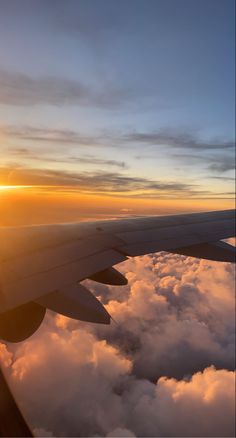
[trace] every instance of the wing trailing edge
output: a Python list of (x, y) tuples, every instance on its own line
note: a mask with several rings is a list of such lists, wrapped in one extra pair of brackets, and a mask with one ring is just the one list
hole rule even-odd
[(236, 259), (236, 254), (235, 247), (223, 241), (218, 241), (220, 242), (206, 243), (200, 244), (183, 247), (176, 250), (170, 252), (187, 256), (223, 262), (228, 262), (235, 263)]

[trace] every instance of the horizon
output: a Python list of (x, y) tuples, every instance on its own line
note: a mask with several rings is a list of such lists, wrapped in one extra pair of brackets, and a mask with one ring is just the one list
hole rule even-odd
[[(122, 1), (118, 3), (102, 0), (98, 3), (70, 1), (67, 5), (64, 1), (51, 2), (46, 0), (40, 2), (24, 0), (20, 2), (1, 0), (0, 35), (0, 47), (2, 55), (0, 66), (0, 186), (22, 186), (22, 191), (17, 193), (26, 204), (28, 185), (40, 205), (49, 208), (41, 200), (54, 193), (58, 200), (58, 208), (74, 207), (77, 202), (79, 218), (81, 204), (86, 211), (84, 199), (98, 207), (102, 199), (105, 214), (118, 214), (130, 202), (135, 214), (143, 208), (144, 213), (176, 211), (175, 203), (179, 202), (177, 211), (202, 211), (208, 205), (213, 209), (230, 208), (234, 205), (234, 152), (235, 134), (234, 111), (234, 1), (211, 1), (150, 1), (147, 9), (142, 1)], [(9, 194), (9, 202), (19, 204), (17, 197)], [(59, 220), (69, 220), (67, 216)], [(53, 218), (53, 211), (48, 215)]]

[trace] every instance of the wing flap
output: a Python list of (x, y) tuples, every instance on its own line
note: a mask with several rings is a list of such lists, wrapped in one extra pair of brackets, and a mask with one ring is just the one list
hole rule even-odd
[(125, 276), (115, 269), (111, 267), (112, 268), (107, 268), (107, 269), (94, 274), (89, 277), (92, 280), (103, 284), (114, 285), (120, 286), (128, 284), (128, 280), (124, 277)]
[(173, 253), (189, 256), (206, 259), (210, 260), (235, 263), (235, 247), (225, 242), (219, 242), (207, 243), (189, 246), (187, 247), (183, 247), (178, 250), (173, 251)]
[(187, 236), (179, 238), (167, 239), (156, 241), (139, 243), (131, 245), (125, 245), (120, 248), (125, 255), (130, 256), (139, 256), (144, 255), (149, 253), (153, 253), (161, 251), (174, 252), (175, 249), (179, 249), (183, 247), (187, 247), (203, 243), (207, 243), (210, 241), (214, 242), (221, 239), (225, 238), (232, 237), (232, 234), (224, 232), (224, 233), (211, 234), (210, 238), (206, 238), (205, 236)]
[(124, 254), (130, 256), (137, 256), (160, 251), (165, 251), (174, 252), (173, 250), (189, 246), (206, 243), (214, 242), (234, 236), (235, 232), (235, 224), (233, 219), (210, 223), (192, 224), (174, 227), (158, 229), (154, 229), (143, 232), (144, 231), (121, 233), (117, 236), (127, 243), (119, 248)]
[(159, 241), (163, 241), (163, 239), (168, 239), (172, 238), (190, 236), (190, 237), (208, 235), (213, 231), (214, 234), (230, 233), (231, 237), (234, 232), (234, 220), (230, 219), (232, 220), (216, 221), (214, 222), (214, 226), (210, 223), (191, 224), (185, 225), (168, 227), (158, 228), (158, 227), (143, 231), (134, 231), (123, 233), (119, 233), (118, 236), (123, 241), (128, 244), (132, 244), (144, 242)]

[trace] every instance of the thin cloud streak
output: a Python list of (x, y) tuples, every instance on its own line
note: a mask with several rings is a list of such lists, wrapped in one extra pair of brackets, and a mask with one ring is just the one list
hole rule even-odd
[(129, 92), (115, 87), (109, 84), (101, 84), (99, 90), (92, 90), (91, 87), (84, 84), (82, 82), (50, 76), (34, 77), (21, 73), (17, 72), (0, 70), (0, 87), (1, 91), (0, 98), (0, 104), (5, 105), (27, 106), (32, 105), (41, 105), (64, 106), (72, 105), (91, 106), (107, 109), (115, 109), (119, 107), (130, 99)]
[(138, 143), (145, 144), (151, 146), (167, 146), (173, 149), (182, 149), (199, 151), (222, 150), (222, 148), (232, 150), (233, 150), (236, 144), (232, 141), (221, 140), (211, 141), (204, 141), (186, 132), (182, 133), (176, 132), (171, 133), (173, 130), (161, 130), (149, 132), (135, 132), (123, 135), (123, 139), (124, 141), (137, 144)]
[[(228, 149), (224, 155), (220, 154), (209, 155), (203, 154), (199, 155), (194, 155), (185, 153), (173, 154), (172, 157), (179, 161), (183, 164), (190, 165), (196, 164), (197, 166), (200, 162), (202, 165), (206, 165), (206, 169), (211, 172), (220, 174), (225, 172), (235, 170), (235, 163), (234, 165), (235, 158), (235, 150)], [(225, 177), (225, 179), (230, 179), (230, 177)], [(212, 178), (215, 177), (213, 174)]]
[(235, 170), (235, 163), (232, 161), (233, 157), (227, 157), (225, 156), (224, 158), (218, 161), (213, 162), (209, 165), (208, 169), (214, 172), (219, 173), (223, 173), (231, 170)]
[(189, 189), (193, 186), (187, 184), (171, 182), (163, 183), (144, 178), (124, 176), (124, 175), (118, 173), (104, 172), (84, 172), (78, 173), (42, 169), (29, 169), (22, 167), (19, 164), (19, 167), (1, 168), (0, 172), (5, 175), (9, 172), (11, 180), (9, 182), (13, 184), (21, 184), (25, 181), (24, 185), (30, 184), (31, 185), (38, 185), (77, 186), (86, 190), (93, 188), (102, 189), (109, 191), (119, 191), (126, 192), (126, 191), (146, 189), (153, 190), (166, 190), (170, 189), (175, 190)]
[[(89, 146), (107, 146), (120, 149), (120, 147), (131, 148), (144, 145), (161, 148), (177, 149), (184, 151), (206, 152), (226, 150), (229, 153), (233, 153), (235, 148), (235, 142), (232, 140), (215, 139), (210, 141), (205, 141), (199, 137), (193, 135), (187, 132), (181, 133), (175, 132), (170, 128), (167, 130), (152, 131), (144, 133), (121, 133), (109, 131), (103, 132), (97, 132), (94, 136), (83, 134), (77, 131), (66, 129), (39, 128), (34, 126), (13, 126), (9, 125), (2, 128), (3, 132), (10, 137), (26, 140), (57, 143), (64, 144), (78, 144)], [(206, 159), (200, 155), (196, 156), (186, 153), (174, 156), (180, 156), (186, 158)], [(138, 155), (137, 157), (143, 157)]]
[(213, 179), (225, 181), (235, 181), (235, 178), (231, 177), (221, 176), (212, 176), (209, 178)]
[[(44, 151), (35, 149), (33, 150), (25, 148), (12, 148), (8, 150), (8, 154), (12, 155), (19, 158), (29, 159), (34, 161), (38, 161), (46, 163), (51, 163), (88, 164), (94, 166), (110, 166), (125, 169), (129, 168), (128, 167), (125, 162), (122, 161), (105, 159), (94, 156), (88, 155), (78, 156), (80, 155), (66, 156), (60, 156), (60, 150), (58, 155), (55, 153), (58, 151), (48, 151), (48, 149)], [(50, 155), (53, 152), (54, 156)]]
[(40, 128), (32, 126), (3, 126), (2, 130), (6, 137), (29, 141), (56, 144), (61, 146), (59, 147), (70, 145), (90, 146), (103, 145), (103, 138), (98, 134), (96, 137), (79, 133), (79, 132), (67, 129), (62, 129)]

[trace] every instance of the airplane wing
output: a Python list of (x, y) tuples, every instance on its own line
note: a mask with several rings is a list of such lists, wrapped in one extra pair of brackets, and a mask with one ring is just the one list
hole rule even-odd
[(163, 251), (219, 261), (235, 262), (235, 248), (221, 240), (235, 236), (235, 210), (225, 210), (212, 212), (153, 217), (143, 217), (126, 219), (51, 225), (10, 228), (0, 228), (0, 336), (6, 340), (17, 341), (24, 339), (33, 333), (40, 325), (44, 317), (46, 308), (73, 318), (86, 321), (109, 324), (111, 317), (103, 306), (91, 292), (79, 282), (88, 278), (105, 284), (120, 285), (127, 283), (126, 278), (112, 267), (130, 257)]

